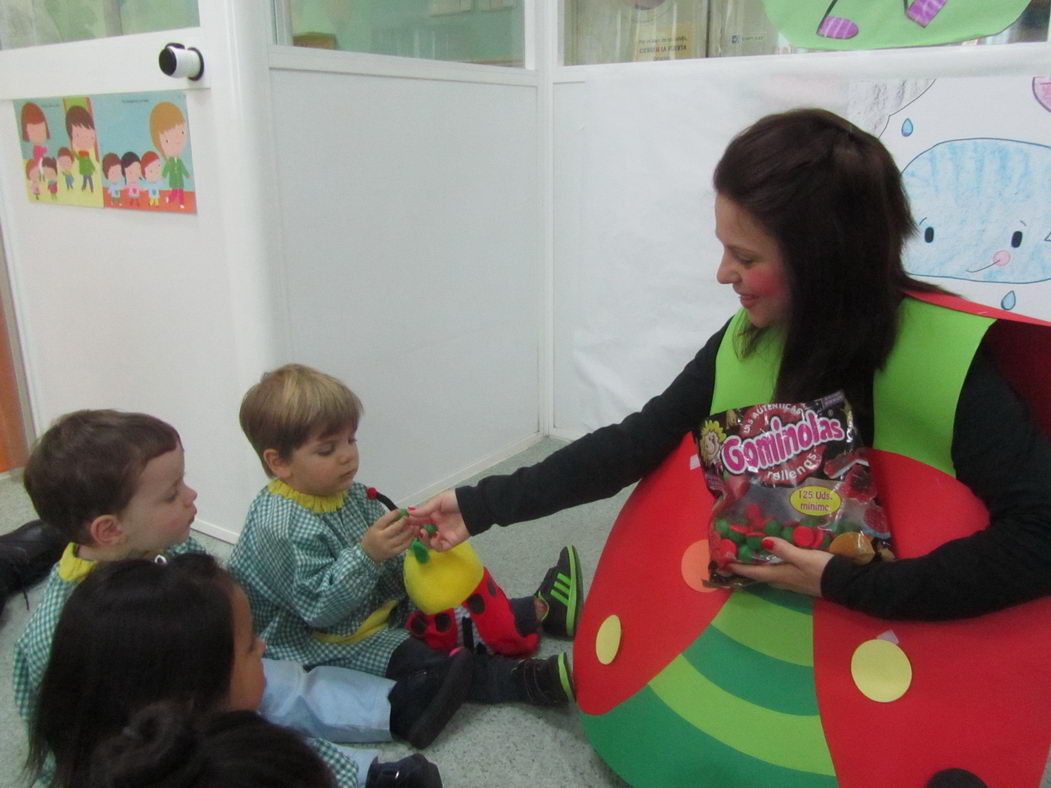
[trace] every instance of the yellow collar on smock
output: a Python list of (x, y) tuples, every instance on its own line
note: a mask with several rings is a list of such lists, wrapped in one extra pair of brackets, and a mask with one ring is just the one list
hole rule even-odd
[(319, 496), (302, 493), (296, 490), (280, 479), (274, 479), (266, 486), (269, 492), (293, 501), (313, 512), (320, 514), (335, 511), (342, 507), (346, 495), (345, 490), (334, 496)]
[(79, 582), (96, 567), (97, 562), (81, 558), (77, 554), (77, 544), (71, 542), (67, 546), (59, 561), (58, 572), (60, 578), (67, 582)]

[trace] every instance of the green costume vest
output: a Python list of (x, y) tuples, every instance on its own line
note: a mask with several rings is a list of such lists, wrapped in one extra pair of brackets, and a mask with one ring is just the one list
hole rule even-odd
[[(906, 297), (899, 310), (900, 324), (898, 339), (884, 369), (875, 376), (873, 386), (875, 421), (874, 448), (908, 456), (952, 475), (951, 447), (956, 405), (963, 382), (976, 350), (993, 319), (948, 309)], [(741, 360), (734, 348), (734, 339), (747, 321), (747, 315), (742, 309), (731, 321), (719, 350), (716, 366), (716, 380), (711, 409), (713, 413), (772, 401), (780, 355), (780, 338), (768, 332), (756, 352)]]

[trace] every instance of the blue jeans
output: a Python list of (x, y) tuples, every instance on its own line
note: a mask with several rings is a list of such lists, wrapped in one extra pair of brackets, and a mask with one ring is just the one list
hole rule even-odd
[(263, 659), (266, 685), (258, 713), (271, 722), (297, 730), (307, 735), (336, 743), (383, 742), (392, 740), (389, 728), (390, 710), (388, 695), (395, 681), (365, 673), (335, 666), (320, 666), (306, 672), (299, 663)]

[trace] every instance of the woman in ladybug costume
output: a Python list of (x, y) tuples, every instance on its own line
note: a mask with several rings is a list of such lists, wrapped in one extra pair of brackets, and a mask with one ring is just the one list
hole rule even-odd
[[(438, 495), (413, 515), (439, 527), (431, 545), (445, 550), (495, 524), (508, 525), (609, 496), (671, 463), (711, 413), (766, 402), (803, 402), (843, 390), (854, 411), (896, 542), (897, 561), (862, 564), (771, 537), (768, 548), (783, 561), (775, 566), (730, 565), (733, 572), (759, 580), (764, 590), (698, 594), (683, 583), (681, 553), (703, 535), (706, 516), (696, 480), (681, 499), (646, 511), (629, 501), (607, 544), (583, 614), (575, 656), (578, 699), (592, 743), (630, 783), (682, 780), (711, 770), (726, 785), (864, 784), (878, 773), (882, 784), (921, 785), (945, 769), (962, 768), (990, 784), (1037, 785), (1051, 739), (1047, 723), (1027, 715), (1032, 685), (1040, 706), (1051, 700), (1051, 681), (1037, 664), (1014, 665), (1006, 679), (987, 643), (1024, 661), (1051, 642), (1051, 445), (1045, 435), (1051, 423), (1048, 325), (970, 304), (905, 274), (901, 248), (915, 229), (897, 167), (878, 139), (824, 110), (797, 110), (763, 118), (734, 138), (714, 172), (716, 234), (725, 249), (715, 277), (733, 288), (743, 308), (699, 352), (664, 392), (621, 422), (592, 432), (531, 467)], [(812, 626), (813, 650), (781, 662), (804, 668), (812, 688), (786, 699), (744, 698), (757, 685), (790, 683), (782, 676), (693, 702), (668, 675), (688, 665), (719, 687), (731, 680), (700, 652), (720, 613), (737, 605), (744, 620), (758, 615), (757, 596)], [(838, 650), (893, 629), (918, 678), (901, 704), (852, 705), (850, 671)], [(787, 742), (791, 725), (778, 737), (757, 734), (757, 723), (782, 713), (805, 714), (814, 718), (814, 740)], [(592, 660), (585, 647), (616, 612), (624, 633), (620, 654)], [(640, 715), (654, 695), (675, 712), (674, 721), (649, 739)], [(1017, 740), (996, 730), (1039, 730), (1023, 755), (1001, 756)], [(631, 583), (631, 567), (641, 553), (649, 564), (644, 583)], [(697, 735), (685, 753), (673, 733), (685, 723)], [(664, 741), (677, 743), (658, 753), (624, 752)], [(617, 716), (630, 707), (636, 723), (629, 737), (618, 733), (632, 724)], [(880, 735), (863, 747), (858, 731), (875, 731)], [(943, 735), (925, 733), (935, 712)], [(969, 699), (963, 704), (950, 686), (966, 687)], [(682, 770), (664, 772), (666, 760)], [(770, 626), (756, 640), (776, 634)]]

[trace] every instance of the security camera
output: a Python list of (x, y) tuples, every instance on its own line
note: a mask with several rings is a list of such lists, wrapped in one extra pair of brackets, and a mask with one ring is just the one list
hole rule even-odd
[(203, 56), (195, 47), (187, 47), (178, 43), (169, 43), (161, 50), (158, 60), (160, 70), (166, 75), (177, 78), (186, 78), (196, 81), (202, 77), (204, 70)]

